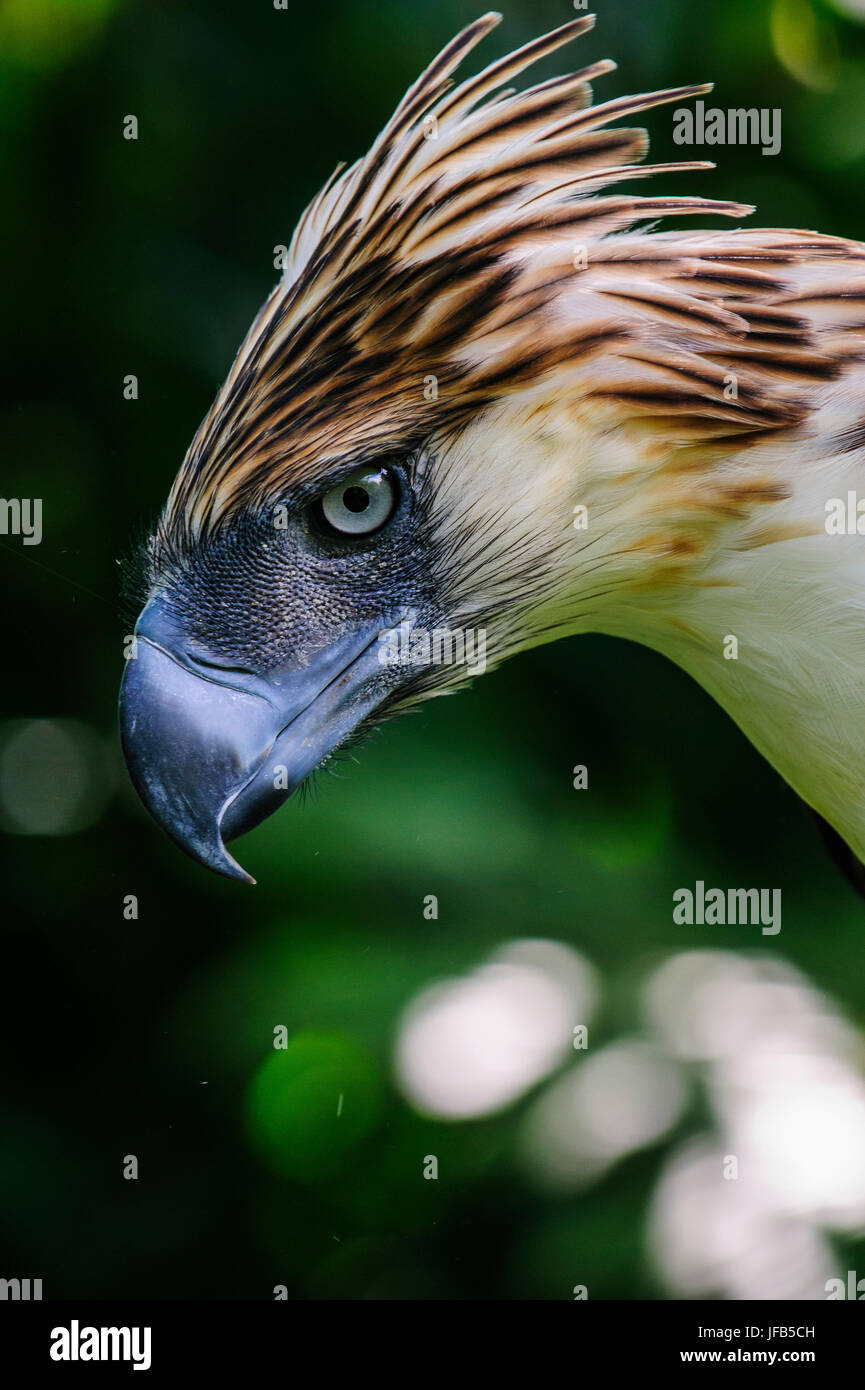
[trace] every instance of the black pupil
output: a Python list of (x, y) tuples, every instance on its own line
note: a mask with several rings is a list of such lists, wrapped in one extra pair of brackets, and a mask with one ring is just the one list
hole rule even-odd
[(353, 513), (360, 513), (368, 508), (370, 501), (370, 493), (358, 484), (347, 487), (343, 495), (343, 501), (346, 508)]

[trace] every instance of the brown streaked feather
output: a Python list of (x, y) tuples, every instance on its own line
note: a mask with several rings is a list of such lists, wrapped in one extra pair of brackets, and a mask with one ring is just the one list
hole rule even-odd
[[(594, 27), (596, 17), (589, 15), (570, 22), (528, 43), (509, 55), (490, 64), (479, 74), (465, 81), (432, 112), (440, 122), (448, 117), (455, 120), (465, 111), (474, 109), (487, 94), (517, 76), (528, 67)], [(491, 21), (491, 28), (500, 22), (501, 16), (492, 13), (484, 18)]]
[[(656, 425), (687, 468), (700, 449), (737, 448), (805, 422), (821, 387), (858, 358), (865, 313), (865, 248), (808, 231), (639, 231), (636, 223), (702, 213), (738, 218), (752, 210), (742, 204), (683, 195), (643, 197), (605, 191), (626, 179), (712, 168), (704, 161), (643, 165), (648, 139), (641, 129), (610, 127), (611, 121), (710, 90), (706, 84), (622, 97), (592, 107), (590, 81), (615, 67), (607, 60), (515, 92), (511, 84), (519, 73), (591, 28), (593, 17), (578, 18), (453, 86), (453, 75), (467, 55), (500, 21), (489, 13), (460, 33), (413, 84), (365, 157), (336, 171), (302, 216), (291, 242), (286, 273), (257, 316), (222, 387), (190, 447), (169, 499), (161, 531), (176, 544), (203, 536), (237, 513), (277, 500), (294, 486), (455, 430), (502, 397), (565, 378), (573, 398), (613, 412), (618, 422), (640, 421), (645, 442)], [(426, 400), (423, 385), (430, 376), (438, 381), (437, 400)], [(717, 506), (737, 506), (742, 497), (717, 494)], [(731, 373), (737, 381), (733, 399), (724, 389)], [(575, 263), (575, 249), (585, 249), (586, 265)], [(424, 138), (431, 117), (436, 138)]]

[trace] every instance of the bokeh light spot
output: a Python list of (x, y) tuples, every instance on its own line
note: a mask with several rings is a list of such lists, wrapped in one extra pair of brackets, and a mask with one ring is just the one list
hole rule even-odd
[(120, 0), (0, 0), (0, 48), (7, 60), (13, 60), (25, 67), (40, 69), (54, 66), (70, 60), (93, 38), (118, 4)]
[(346, 1166), (360, 1141), (376, 1126), (382, 1110), (383, 1085), (377, 1066), (354, 1040), (336, 1035), (307, 1033), (294, 1036), (285, 1049), (277, 1049), (263, 1062), (251, 1084), (247, 1099), (247, 1131), (252, 1145), (263, 1161), (280, 1175), (304, 1181), (329, 1178)]
[(677, 1122), (689, 1093), (683, 1069), (641, 1039), (613, 1043), (588, 1057), (549, 1088), (527, 1115), (521, 1145), (530, 1171), (544, 1186), (562, 1187), (581, 1185), (598, 1177), (619, 1157), (659, 1140)]
[(14, 720), (0, 725), (0, 826), (10, 834), (52, 836), (68, 835), (86, 828), (97, 820), (104, 810), (112, 790), (113, 778), (108, 752), (102, 738), (86, 725), (74, 720)]
[(421, 1112), (444, 1118), (463, 1119), (488, 1114), (506, 1106), (549, 1073), (573, 1046), (573, 1027), (587, 1022), (594, 1005), (595, 972), (577, 952), (557, 942), (524, 940), (504, 949), (467, 977), (438, 984), (423, 991), (406, 1010), (400, 1025), (396, 1053), (396, 1070), (402, 1090)]

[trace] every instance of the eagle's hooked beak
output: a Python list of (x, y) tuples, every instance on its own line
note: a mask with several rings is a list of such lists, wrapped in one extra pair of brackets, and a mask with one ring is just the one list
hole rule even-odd
[(382, 623), (362, 625), (314, 653), (303, 664), (292, 662), (264, 674), (225, 665), (192, 648), (158, 596), (145, 607), (136, 625), (136, 652), (128, 661), (120, 692), (120, 721), (123, 750), (131, 778), (145, 806), (176, 843), (196, 860), (224, 875), (254, 883), (223, 844), (251, 830), (276, 809), (333, 749), (343, 742), (384, 696), (378, 638)]

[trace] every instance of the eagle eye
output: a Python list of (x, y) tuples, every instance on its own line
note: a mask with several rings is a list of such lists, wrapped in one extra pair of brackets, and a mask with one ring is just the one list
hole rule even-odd
[(314, 508), (315, 518), (327, 534), (343, 537), (367, 536), (381, 529), (392, 517), (399, 499), (399, 491), (395, 470), (385, 466), (373, 467), (367, 465), (357, 469), (319, 499)]

